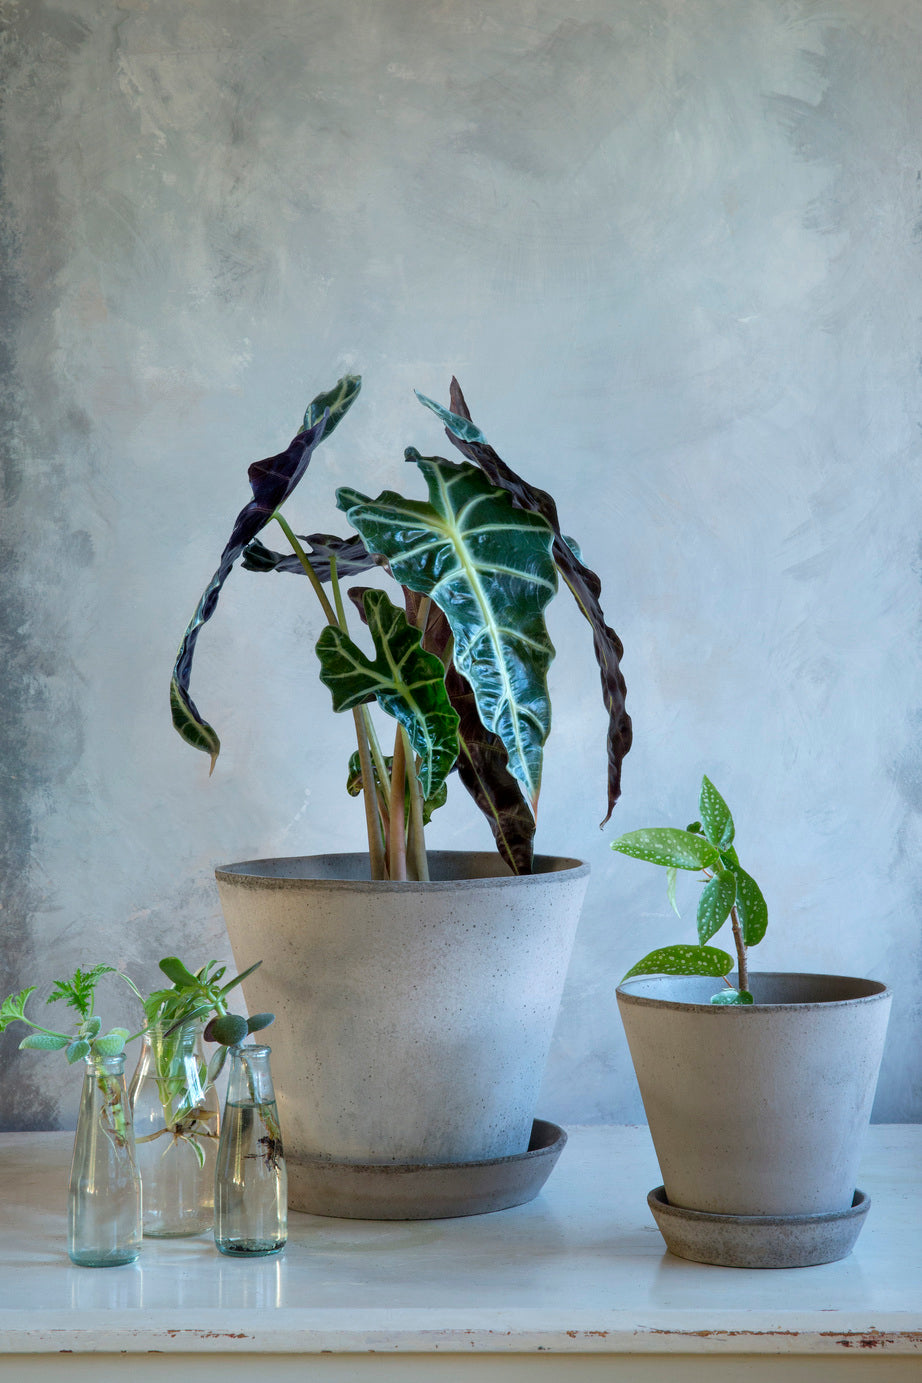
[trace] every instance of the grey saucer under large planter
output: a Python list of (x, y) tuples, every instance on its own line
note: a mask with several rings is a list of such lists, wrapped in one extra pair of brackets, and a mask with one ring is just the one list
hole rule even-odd
[(331, 1179), (315, 1175), (317, 1159), (336, 1160), (353, 1180), (365, 1166), (415, 1167), (486, 1162), (527, 1154), (540, 1087), (588, 877), (589, 866), (573, 859), (538, 856), (533, 875), (513, 877), (493, 853), (429, 852), (431, 883), (370, 881), (366, 855), (332, 855), (244, 862), (220, 867), (215, 874), (235, 960), (241, 969), (261, 958), (264, 964), (243, 984), (249, 1010), (276, 1013), (272, 1037), (274, 1079), (285, 1141), (292, 1208), (323, 1214), (342, 1214), (342, 1199), (323, 1193)]
[[(884, 1046), (891, 996), (886, 986), (875, 981), (827, 975), (765, 973), (750, 976), (753, 1006), (714, 1006), (708, 1002), (716, 981), (694, 977), (645, 977), (623, 982), (616, 994), (663, 1179), (666, 1211), (657, 1217), (673, 1253), (734, 1266), (797, 1266), (840, 1257), (849, 1250), (867, 1209), (867, 1199), (856, 1195), (856, 1178)], [(727, 1256), (704, 1257), (701, 1233), (710, 1245), (733, 1242)], [(791, 1219), (788, 1254), (779, 1247), (784, 1236), (771, 1224)], [(666, 1233), (669, 1224), (677, 1228), (673, 1242)]]

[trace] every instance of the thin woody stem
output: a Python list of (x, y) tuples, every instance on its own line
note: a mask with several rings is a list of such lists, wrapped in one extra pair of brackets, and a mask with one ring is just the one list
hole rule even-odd
[(742, 991), (748, 991), (749, 984), (748, 979), (748, 969), (746, 948), (742, 933), (742, 928), (735, 903), (731, 909), (731, 922), (738, 960), (738, 989)]

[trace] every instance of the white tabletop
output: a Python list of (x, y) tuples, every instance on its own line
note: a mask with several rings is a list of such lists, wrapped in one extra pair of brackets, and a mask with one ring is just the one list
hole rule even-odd
[(660, 1178), (646, 1127), (575, 1128), (549, 1182), (534, 1203), (495, 1214), (439, 1222), (374, 1223), (291, 1215), (288, 1248), (277, 1258), (243, 1261), (220, 1257), (209, 1237), (145, 1243), (137, 1265), (97, 1270), (72, 1267), (65, 1254), (65, 1190), (71, 1134), (0, 1134), (0, 1353), (23, 1354), (94, 1351), (298, 1354), (384, 1352), (448, 1352), (612, 1354), (826, 1354), (874, 1350), (875, 1355), (917, 1355), (922, 1377), (922, 1126), (877, 1126), (870, 1131), (860, 1184), (873, 1202), (853, 1255), (837, 1264), (780, 1271), (732, 1270), (692, 1264), (668, 1255), (644, 1201)]

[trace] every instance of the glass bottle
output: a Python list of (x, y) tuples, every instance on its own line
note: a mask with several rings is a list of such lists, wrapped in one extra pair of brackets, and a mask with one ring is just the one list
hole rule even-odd
[(68, 1254), (75, 1264), (94, 1268), (132, 1263), (138, 1258), (141, 1241), (141, 1184), (136, 1162), (131, 1108), (124, 1075), (125, 1055), (101, 1057), (92, 1053), (87, 1056), (68, 1190)]
[(169, 1026), (153, 1024), (144, 1035), (141, 1054), (130, 1087), (138, 1162), (143, 1188), (143, 1232), (146, 1237), (161, 1238), (191, 1236), (210, 1230), (214, 1221), (214, 1173), (219, 1131), (219, 1106), (216, 1091), (209, 1082), (202, 1041), (203, 1021), (194, 1019), (171, 1030)]
[(271, 1048), (260, 1045), (230, 1047), (230, 1071), (218, 1153), (215, 1186), (215, 1240), (217, 1248), (226, 1255), (264, 1255), (279, 1251), (287, 1241), (287, 1175), (269, 1062)]

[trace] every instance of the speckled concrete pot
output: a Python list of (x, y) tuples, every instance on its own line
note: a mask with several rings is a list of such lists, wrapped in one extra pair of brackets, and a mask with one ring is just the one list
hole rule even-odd
[(273, 1010), (278, 1018), (272, 1030), (273, 1070), (286, 1146), (291, 1159), (325, 1157), (363, 1163), (455, 1163), (520, 1154), (528, 1148), (537, 1099), (588, 877), (589, 865), (565, 858), (537, 857), (533, 876), (512, 878), (496, 854), (430, 852), (431, 883), (371, 882), (365, 855), (334, 855), (238, 863), (215, 870), (220, 897), (237, 965), (242, 969), (261, 957), (264, 963), (243, 986), (249, 1011)]
[(826, 975), (765, 973), (750, 976), (754, 1006), (711, 1006), (714, 980), (689, 977), (638, 978), (621, 984), (616, 993), (669, 1204), (716, 1215), (811, 1215), (846, 1212), (852, 1207), (860, 1156), (871, 1109), (886, 1032), (891, 995), (883, 983)]

